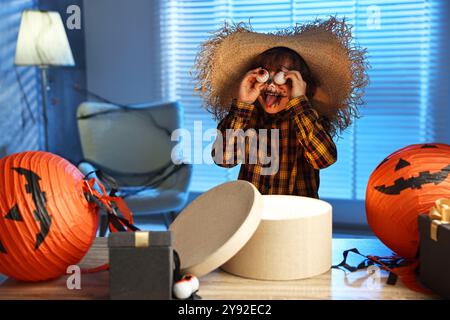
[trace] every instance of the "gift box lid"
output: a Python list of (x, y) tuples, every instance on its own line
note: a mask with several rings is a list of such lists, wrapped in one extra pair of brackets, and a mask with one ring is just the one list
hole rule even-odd
[[(433, 229), (432, 225), (433, 221), (428, 214), (420, 214), (418, 217), (419, 231), (420, 237), (423, 238), (434, 240), (432, 234), (432, 229)], [(446, 223), (442, 224), (440, 224), (436, 225), (435, 234), (436, 241), (438, 240), (441, 233), (444, 232), (450, 232), (450, 224)]]
[(137, 232), (115, 232), (110, 234), (108, 242), (109, 247), (113, 248), (126, 247), (140, 247), (163, 246), (172, 246), (172, 236), (170, 231), (151, 231), (147, 232), (139, 231)]
[(250, 239), (257, 229), (261, 220), (263, 208), (263, 199), (261, 194), (250, 182), (240, 180), (222, 184), (197, 197), (193, 202), (184, 209), (170, 227), (174, 238), (173, 246), (180, 256), (181, 268), (184, 273), (191, 273), (199, 277), (204, 275), (219, 267), (235, 255)]

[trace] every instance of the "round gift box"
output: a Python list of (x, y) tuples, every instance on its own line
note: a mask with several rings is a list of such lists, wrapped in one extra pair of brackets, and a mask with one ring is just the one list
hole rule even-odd
[(222, 184), (202, 194), (184, 209), (170, 226), (174, 241), (173, 246), (180, 258), (180, 266), (182, 273), (201, 277), (219, 267), (228, 272), (243, 277), (267, 280), (285, 280), (306, 278), (326, 272), (331, 266), (332, 210), (331, 205), (321, 200), (299, 196), (263, 195), (248, 181), (239, 180)]
[(273, 195), (264, 195), (262, 217), (261, 221), (255, 233), (242, 249), (221, 267), (225, 271), (242, 277), (265, 280), (289, 280), (307, 278), (329, 271), (331, 264), (332, 230), (332, 206), (326, 202), (311, 198), (295, 196)]

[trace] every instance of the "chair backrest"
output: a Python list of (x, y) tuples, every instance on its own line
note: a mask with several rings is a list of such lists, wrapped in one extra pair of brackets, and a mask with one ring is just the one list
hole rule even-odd
[(170, 136), (173, 130), (182, 127), (182, 109), (178, 102), (157, 103), (136, 105), (129, 109), (124, 109), (112, 104), (93, 102), (84, 102), (78, 108), (77, 112), (78, 124), (84, 158), (116, 171), (126, 173), (142, 173), (152, 171), (165, 166), (170, 162), (172, 149), (176, 142), (172, 142)]

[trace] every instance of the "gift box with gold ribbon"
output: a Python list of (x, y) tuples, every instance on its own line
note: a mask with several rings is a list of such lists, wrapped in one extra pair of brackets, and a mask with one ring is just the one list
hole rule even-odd
[(420, 280), (422, 284), (435, 292), (445, 298), (450, 299), (450, 278), (447, 274), (450, 269), (450, 199), (438, 199), (428, 214), (423, 214), (419, 216), (420, 248), (419, 254), (420, 264)]
[(137, 232), (119, 232), (111, 233), (108, 241), (109, 249), (110, 273), (109, 277), (110, 287), (110, 298), (114, 300), (127, 300), (131, 299), (136, 300), (170, 300), (172, 297), (173, 275), (174, 269), (174, 253), (172, 247), (172, 237), (170, 231), (159, 231), (143, 232), (139, 231)]

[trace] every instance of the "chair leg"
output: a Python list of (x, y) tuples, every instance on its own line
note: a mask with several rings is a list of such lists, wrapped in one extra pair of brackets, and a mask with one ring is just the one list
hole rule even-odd
[(175, 220), (177, 217), (177, 213), (176, 211), (172, 211), (171, 210), (170, 215), (171, 222), (175, 221)]
[(169, 227), (173, 222), (175, 219), (177, 215), (178, 214), (174, 211), (170, 211), (170, 212), (162, 214), (165, 222), (166, 227), (169, 228)]
[(171, 222), (168, 216), (168, 213), (163, 213), (161, 214), (164, 220), (165, 225), (168, 230), (169, 228), (169, 227), (171, 223)]
[(108, 219), (107, 215), (103, 214), (101, 214), (100, 217), (99, 234), (100, 237), (105, 237), (108, 230)]

